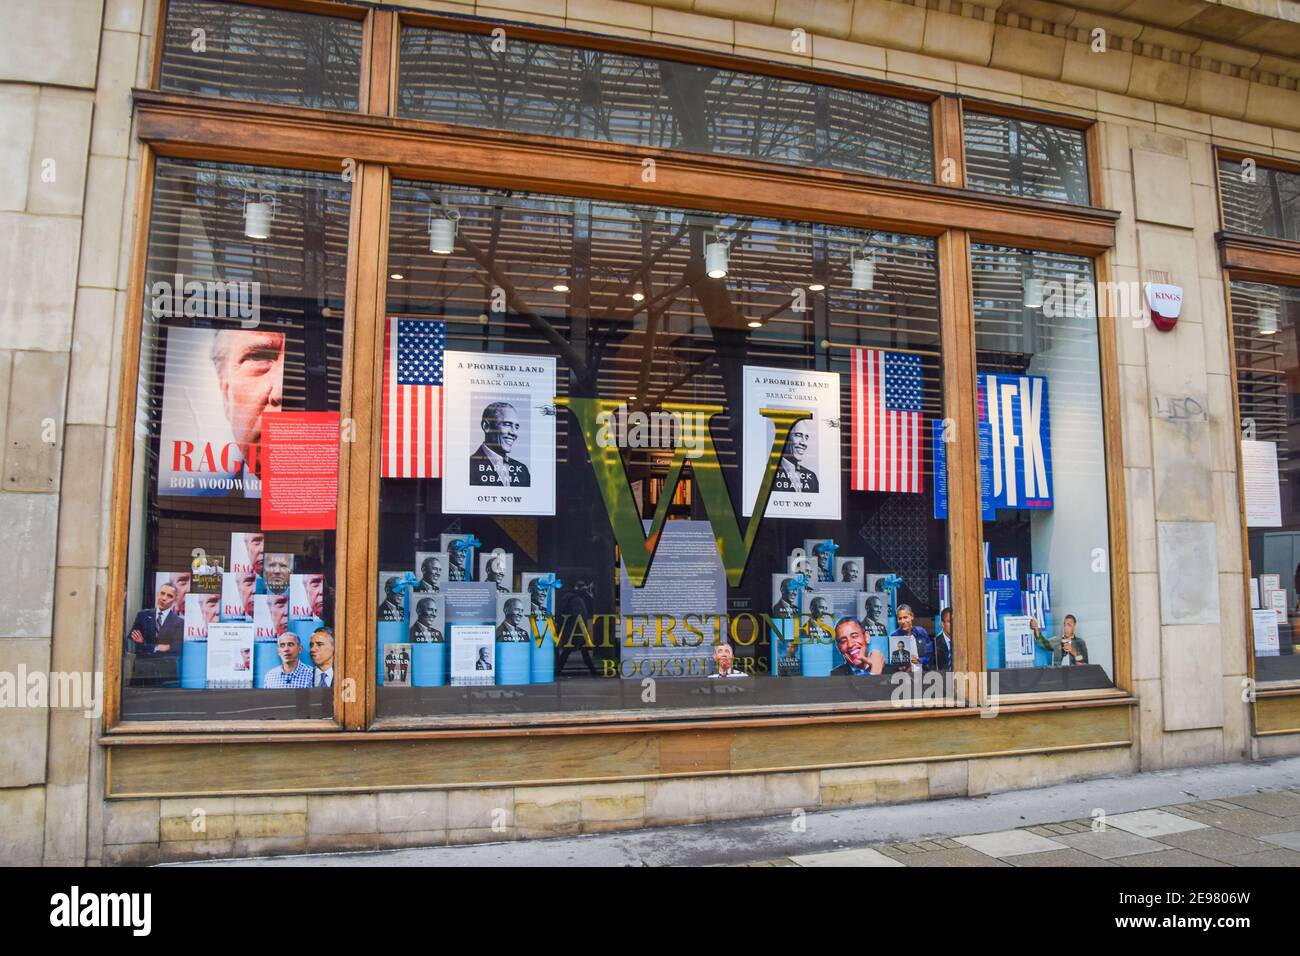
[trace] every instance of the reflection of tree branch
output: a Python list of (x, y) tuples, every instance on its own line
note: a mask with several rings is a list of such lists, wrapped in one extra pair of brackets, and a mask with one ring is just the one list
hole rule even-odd
[(462, 233), (458, 238), (466, 251), (505, 293), (507, 304), (511, 311), (527, 320), (551, 344), (563, 354), (571, 369), (578, 378), (585, 381), (590, 376), (590, 370), (586, 362), (571, 345), (566, 337), (556, 330), (551, 323), (531, 309), (522, 298), (514, 285), (497, 267), (491, 255), (483, 251), (470, 239)]
[[(647, 277), (654, 265), (681, 240), (687, 228), (684, 221), (671, 238), (666, 239), (654, 253), (645, 253), (637, 268), (626, 282), (619, 288), (611, 305), (603, 311), (598, 320), (613, 319), (615, 313), (624, 299), (634, 291), (638, 280)], [(649, 308), (649, 302), (633, 308), (630, 314), (634, 316), (641, 307)], [(650, 226), (642, 220), (643, 236), (646, 236)]]
[(652, 397), (647, 395), (647, 405), (653, 407), (659, 404), (698, 374), (704, 371), (710, 363), (717, 360), (717, 354), (711, 354), (702, 358), (684, 370), (681, 374)]

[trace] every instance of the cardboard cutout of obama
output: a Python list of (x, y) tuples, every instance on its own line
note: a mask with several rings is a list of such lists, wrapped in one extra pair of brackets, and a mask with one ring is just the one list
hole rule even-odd
[(158, 481), (158, 495), (261, 498), (260, 456), (262, 416), (282, 409), (285, 354), (285, 333), (255, 329), (211, 329), (171, 327), (167, 331)]

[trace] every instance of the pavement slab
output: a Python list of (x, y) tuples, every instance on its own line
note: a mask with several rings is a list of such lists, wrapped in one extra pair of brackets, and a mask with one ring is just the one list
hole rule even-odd
[(874, 849), (868, 848), (861, 848), (797, 856), (789, 858), (795, 863), (804, 867), (902, 867), (903, 863)]
[(1259, 792), (1226, 798), (1227, 803), (1255, 811), (1280, 817), (1300, 816), (1300, 793), (1289, 791), (1275, 791), (1273, 792)]
[(959, 849), (949, 849), (909, 855), (903, 858), (904, 865), (911, 867), (997, 867), (1010, 866), (1007, 863), (972, 849), (963, 847)]
[(1199, 868), (1230, 867), (1230, 864), (1215, 860), (1179, 849), (1171, 848), (1164, 851), (1118, 858), (1113, 861), (1116, 865), (1127, 867), (1192, 867)]
[(1152, 840), (1118, 829), (1108, 829), (1103, 831), (1064, 835), (1054, 838), (1067, 846), (1105, 860), (1111, 860), (1121, 857), (1163, 851), (1167, 846)]
[(1206, 824), (1160, 809), (1149, 809), (1106, 817), (1106, 826), (1117, 828), (1143, 837), (1158, 837), (1186, 831), (1204, 828)]
[(990, 856), (1001, 859), (1023, 854), (1065, 849), (1064, 845), (1056, 841), (1025, 830), (1018, 829), (967, 836), (956, 837), (957, 842)]
[(1295, 850), (1300, 852), (1300, 829), (1277, 833), (1263, 834), (1258, 837), (1260, 841)]
[(1197, 830), (1163, 835), (1153, 838), (1158, 842), (1222, 862), (1231, 862), (1232, 858), (1273, 849), (1270, 845), (1236, 833), (1211, 827)]
[(1019, 855), (1009, 858), (1009, 862), (1016, 867), (1112, 867), (1116, 864), (1072, 848)]
[(1239, 867), (1266, 866), (1271, 867), (1300, 867), (1300, 852), (1287, 849), (1279, 848), (1232, 858), (1228, 861), (1234, 866)]

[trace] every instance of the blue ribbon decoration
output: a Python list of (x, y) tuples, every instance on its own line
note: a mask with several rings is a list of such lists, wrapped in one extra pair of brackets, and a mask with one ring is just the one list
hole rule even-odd
[(459, 539), (453, 539), (449, 544), (449, 548), (457, 551), (466, 550), (470, 550), (479, 547), (483, 544), (478, 538), (471, 533)]

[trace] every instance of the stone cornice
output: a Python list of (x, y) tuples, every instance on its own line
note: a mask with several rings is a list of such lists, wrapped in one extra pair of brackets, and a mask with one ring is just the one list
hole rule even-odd
[[(851, 44), (864, 43), (862, 65), (869, 65), (872, 48), (903, 52), (1019, 74), (1267, 126), (1300, 130), (1300, 4), (1293, 0), (1080, 0), (1074, 5), (1038, 0), (633, 0), (651, 9), (653, 34), (717, 42), (705, 24), (728, 22), (735, 50), (757, 56), (767, 50), (779, 54), (778, 33), (802, 28), (813, 38), (814, 57), (854, 65)], [(605, 8), (603, 0), (567, 0), (566, 19), (572, 23), (576, 10)], [(844, 41), (834, 58), (825, 57), (816, 46), (820, 36)], [(1090, 44), (1096, 27), (1105, 31), (1106, 53), (1094, 53)], [(763, 43), (741, 40), (767, 27)], [(533, 7), (548, 0), (498, 0)]]

